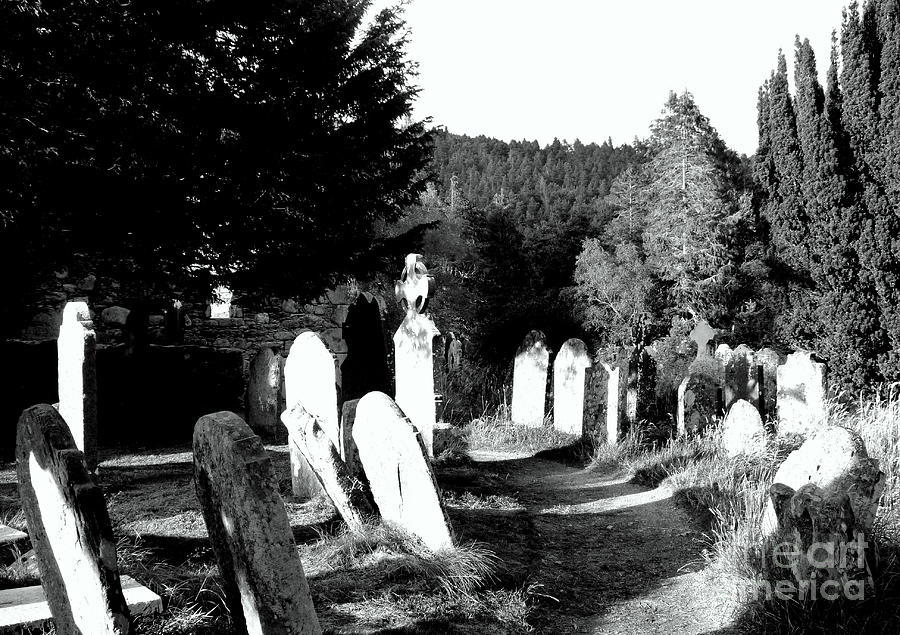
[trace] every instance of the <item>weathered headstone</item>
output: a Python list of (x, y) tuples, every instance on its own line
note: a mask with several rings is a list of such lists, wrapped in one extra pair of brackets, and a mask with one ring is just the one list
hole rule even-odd
[(625, 375), (626, 368), (623, 364), (613, 365), (602, 363), (607, 375), (606, 435), (607, 444), (615, 445), (624, 435), (627, 430), (628, 423), (627, 416), (627, 383)]
[(71, 431), (77, 447), (83, 452), (89, 470), (93, 472), (96, 468), (98, 459), (97, 440), (96, 338), (88, 307), (85, 302), (68, 302), (65, 306), (57, 344), (58, 348), (58, 379), (59, 411)]
[(452, 531), (442, 503), (440, 493), (420, 435), (396, 404), (384, 393), (372, 392), (360, 399), (357, 407), (353, 433), (362, 466), (368, 479), (373, 498), (384, 521), (395, 525), (410, 534), (419, 538), (429, 549), (436, 551), (452, 547)]
[(775, 417), (777, 413), (777, 367), (785, 362), (785, 356), (772, 348), (763, 348), (755, 353), (755, 359), (757, 366), (762, 368), (762, 381), (758, 383), (760, 395), (760, 412), (764, 420)]
[(696, 359), (708, 358), (712, 356), (710, 349), (710, 343), (717, 334), (717, 330), (711, 327), (709, 323), (705, 320), (699, 320), (695, 325), (689, 334), (689, 338), (696, 343), (697, 347)]
[[(320, 420), (325, 433), (335, 446), (340, 448), (334, 361), (326, 346), (314, 332), (306, 331), (297, 336), (292, 345), (285, 363), (284, 374), (286, 397), (286, 411), (290, 411), (298, 403)], [(312, 498), (322, 491), (320, 483), (297, 445), (301, 441), (291, 438), (290, 433), (288, 442), (290, 451), (293, 493), (300, 498)]]
[(374, 390), (385, 392), (391, 392), (391, 379), (387, 361), (387, 353), (379, 303), (376, 297), (367, 293), (360, 293), (353, 304), (349, 306), (346, 320), (342, 325), (342, 335), (347, 347), (347, 356), (341, 364), (342, 386), (342, 396), (344, 400), (357, 399)]
[(430, 297), (434, 295), (434, 279), (429, 276), (420, 254), (408, 254), (400, 279), (395, 285), (396, 296), (405, 313), (404, 319), (393, 338), (395, 351), (395, 387), (396, 401), (419, 431), (429, 456), (433, 456), (433, 429), (436, 422), (436, 412), (434, 382), (433, 339), (441, 334), (429, 317), (424, 314)]
[(546, 343), (546, 338), (543, 332), (533, 329), (525, 337), (516, 354), (514, 364), (511, 416), (513, 423), (534, 427), (543, 426), (545, 412), (547, 378), (550, 350)]
[[(857, 527), (866, 532), (871, 531), (884, 485), (884, 474), (880, 471), (878, 461), (868, 457), (864, 442), (856, 432), (836, 426), (828, 426), (815, 431), (800, 448), (791, 453), (779, 468), (774, 477), (774, 483), (789, 487), (796, 492), (810, 482), (820, 489), (823, 498), (836, 499), (844, 495), (848, 495)], [(777, 529), (775, 508), (770, 504), (763, 518), (763, 529), (768, 535)]]
[(117, 566), (116, 547), (103, 494), (91, 478), (81, 452), (61, 415), (52, 406), (41, 404), (25, 410), (19, 419), (17, 433), (16, 466), (20, 497), (31, 540), (38, 559), (42, 585), (59, 634), (117, 635), (131, 632), (129, 613), (123, 594)]
[(825, 424), (827, 417), (826, 390), (826, 364), (815, 361), (810, 352), (798, 351), (787, 356), (785, 363), (777, 368), (777, 408), (779, 432), (791, 432), (801, 434), (806, 434)]
[(268, 347), (260, 348), (256, 356), (250, 361), (249, 380), (247, 391), (247, 422), (253, 431), (259, 435), (271, 438), (278, 436), (280, 411), (280, 395), (282, 388), (282, 363), (280, 357)]
[(728, 410), (722, 425), (722, 442), (727, 455), (733, 457), (743, 454), (752, 456), (757, 455), (764, 451), (766, 446), (766, 433), (758, 411), (751, 403), (739, 398)]
[(296, 549), (286, 511), (278, 491), (275, 473), (261, 441), (238, 416), (230, 412), (218, 412), (201, 417), (195, 426), (193, 441), (195, 483), (205, 522), (223, 580), (227, 604), (237, 631), (265, 635), (301, 635), (321, 633), (300, 559)]
[(717, 418), (717, 397), (718, 379), (713, 375), (700, 372), (692, 372), (684, 378), (679, 386), (677, 396), (677, 415), (676, 420), (679, 435), (698, 432), (702, 430)]
[(296, 403), (292, 409), (283, 413), (281, 418), (287, 428), (292, 443), (296, 443), (298, 448), (314, 471), (326, 493), (349, 528), (355, 532), (363, 532), (365, 525), (365, 518), (373, 515), (373, 509), (368, 497), (368, 488), (351, 473), (335, 446), (324, 432), (318, 419), (305, 409), (302, 403)]
[(722, 362), (723, 377), (724, 409), (727, 411), (733, 403), (740, 399), (748, 401), (755, 406), (758, 404), (758, 392), (754, 353), (748, 346), (742, 344), (732, 350), (725, 345), (721, 345), (717, 348), (716, 357)]
[(446, 352), (446, 362), (448, 372), (455, 372), (460, 368), (462, 359), (462, 345), (460, 341), (455, 335), (454, 333), (450, 332), (448, 336), (449, 340)]
[(582, 339), (572, 338), (563, 343), (554, 361), (554, 427), (561, 432), (581, 436), (584, 432), (584, 408), (586, 373), (591, 364), (587, 348)]

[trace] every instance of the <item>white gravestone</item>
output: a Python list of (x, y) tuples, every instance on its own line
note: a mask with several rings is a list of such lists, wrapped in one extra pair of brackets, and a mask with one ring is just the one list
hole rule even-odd
[(544, 332), (533, 330), (528, 333), (517, 351), (514, 363), (512, 407), (511, 415), (513, 423), (533, 427), (543, 426), (545, 411), (547, 376), (550, 350), (546, 344)]
[(429, 456), (433, 456), (433, 431), (436, 421), (433, 358), (433, 340), (440, 333), (430, 318), (424, 314), (430, 297), (434, 295), (434, 279), (428, 274), (420, 254), (408, 254), (400, 280), (395, 283), (395, 294), (406, 315), (393, 337), (395, 352), (395, 390), (396, 402), (420, 432)]
[(97, 396), (96, 373), (96, 337), (87, 304), (83, 302), (68, 302), (65, 306), (57, 344), (58, 348), (58, 381), (59, 411), (72, 432), (76, 445), (84, 454), (88, 469), (93, 472), (97, 465)]
[(591, 364), (586, 345), (580, 339), (572, 338), (563, 343), (554, 361), (554, 427), (561, 432), (581, 436), (584, 431), (584, 409), (586, 373)]

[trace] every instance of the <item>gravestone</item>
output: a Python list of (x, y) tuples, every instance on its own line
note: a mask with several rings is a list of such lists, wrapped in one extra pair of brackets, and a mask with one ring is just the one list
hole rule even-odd
[(754, 352), (747, 346), (742, 344), (732, 350), (726, 345), (721, 345), (717, 348), (716, 357), (722, 363), (724, 408), (727, 411), (733, 403), (740, 399), (748, 401), (756, 407), (758, 403), (758, 392)]
[(563, 343), (554, 361), (554, 427), (561, 432), (581, 436), (584, 432), (584, 409), (586, 373), (591, 364), (586, 345), (580, 339), (572, 338)]
[(460, 341), (455, 335), (454, 333), (450, 332), (448, 336), (449, 340), (446, 351), (446, 362), (448, 372), (452, 373), (457, 371), (461, 367), (462, 353), (462, 345)]
[[(290, 349), (284, 368), (284, 377), (286, 396), (286, 411), (290, 411), (298, 403), (320, 420), (325, 433), (335, 446), (341, 448), (337, 408), (336, 377), (334, 361), (326, 346), (314, 332), (306, 331), (297, 336)], [(289, 430), (288, 441), (291, 459), (292, 487), (295, 495), (304, 499), (312, 498), (322, 491), (320, 483), (297, 445), (300, 441), (291, 437)]]
[(52, 406), (41, 404), (24, 410), (18, 422), (16, 452), (19, 493), (33, 547), (37, 555), (43, 588), (58, 634), (122, 635), (131, 631), (129, 612), (123, 594), (117, 566), (116, 546), (103, 494), (89, 474), (84, 458), (62, 416)]
[(324, 432), (318, 419), (305, 409), (301, 403), (296, 403), (290, 411), (285, 411), (282, 415), (282, 421), (308, 463), (312, 467), (322, 486), (348, 527), (353, 531), (359, 533), (365, 530), (365, 518), (373, 515), (373, 510), (368, 497), (368, 488), (353, 476), (334, 445)]
[[(804, 485), (813, 484), (819, 489), (818, 497), (835, 501), (844, 496), (848, 496), (857, 528), (867, 533), (871, 531), (885, 483), (884, 473), (880, 471), (878, 460), (869, 458), (864, 442), (856, 432), (836, 426), (828, 426), (813, 432), (800, 448), (791, 453), (776, 472), (773, 484), (785, 486), (797, 493)], [(778, 529), (777, 513), (771, 500), (763, 517), (762, 527), (765, 534), (770, 535)]]
[(400, 280), (395, 283), (395, 295), (406, 315), (393, 337), (395, 353), (395, 388), (396, 402), (420, 432), (429, 456), (433, 456), (433, 431), (436, 421), (436, 412), (434, 382), (433, 339), (441, 334), (429, 317), (424, 314), (430, 297), (434, 294), (434, 279), (428, 274), (420, 254), (408, 254)]
[(815, 361), (808, 351), (798, 351), (787, 356), (785, 363), (779, 366), (776, 371), (777, 391), (777, 411), (779, 432), (789, 432), (804, 435), (824, 425), (827, 420), (826, 387), (826, 364)]
[(716, 420), (718, 411), (717, 402), (718, 379), (714, 376), (704, 372), (691, 372), (679, 385), (677, 396), (677, 411), (676, 422), (679, 436), (689, 433), (697, 433)]
[(546, 343), (546, 338), (543, 332), (533, 329), (525, 337), (516, 354), (514, 364), (511, 416), (513, 423), (533, 427), (543, 426), (545, 411), (547, 380), (550, 350)]
[(697, 351), (695, 359), (702, 359), (712, 357), (710, 350), (710, 343), (715, 337), (718, 331), (710, 326), (706, 320), (699, 320), (688, 335), (689, 339), (695, 342), (697, 346)]
[(766, 433), (757, 408), (745, 400), (739, 398), (728, 410), (722, 425), (722, 440), (723, 446), (728, 456), (733, 457), (743, 454), (751, 456), (760, 454), (766, 449)]
[(387, 352), (379, 305), (375, 297), (366, 293), (360, 293), (353, 304), (349, 305), (347, 317), (342, 326), (342, 335), (347, 347), (347, 355), (341, 364), (342, 394), (344, 400), (357, 399), (371, 391), (391, 392), (391, 379), (387, 361)]
[(627, 368), (622, 362), (625, 361), (620, 359), (620, 363), (602, 364), (607, 376), (606, 411), (605, 423), (606, 427), (606, 439), (608, 444), (613, 445), (623, 438), (628, 429), (627, 408), (627, 383), (626, 376)]
[(777, 368), (786, 361), (785, 356), (774, 349), (768, 348), (762, 348), (754, 354), (758, 373), (761, 366), (762, 381), (758, 383), (760, 398), (760, 413), (764, 420), (775, 417), (777, 412)]
[(203, 416), (196, 423), (193, 440), (195, 485), (209, 536), (221, 574), (228, 607), (237, 632), (278, 635), (317, 634), (321, 632), (283, 502), (279, 495), (274, 469), (259, 437), (234, 413), (224, 411)]
[(353, 437), (359, 452), (359, 456), (374, 499), (383, 520), (418, 538), (432, 551), (452, 548), (452, 531), (442, 503), (440, 493), (420, 434), (394, 402), (384, 393), (372, 392), (360, 399), (356, 411), (356, 418), (353, 428)]
[(184, 311), (182, 302), (179, 300), (174, 300), (172, 304), (166, 309), (164, 325), (165, 337), (167, 344), (182, 344), (184, 341), (184, 336), (186, 324), (186, 316)]
[(98, 459), (97, 442), (97, 390), (96, 367), (96, 337), (87, 304), (83, 302), (68, 302), (65, 306), (57, 344), (58, 350), (58, 381), (59, 411), (71, 431), (77, 447), (83, 452), (88, 469), (92, 472), (96, 469)]
[(247, 391), (247, 423), (255, 433), (270, 439), (277, 437), (280, 424), (280, 396), (282, 388), (282, 364), (280, 356), (272, 351), (270, 347), (263, 347), (259, 351), (250, 362), (249, 381)]
[(359, 459), (359, 453), (352, 435), (352, 431), (356, 416), (356, 410), (360, 399), (354, 399), (343, 402), (342, 408), (340, 425), (341, 445), (344, 449), (345, 454), (344, 461), (351, 475), (355, 477), (360, 477), (362, 471)]

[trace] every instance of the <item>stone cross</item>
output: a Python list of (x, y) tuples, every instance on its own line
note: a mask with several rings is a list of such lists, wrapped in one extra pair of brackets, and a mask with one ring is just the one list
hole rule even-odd
[(131, 632), (129, 613), (123, 593), (117, 565), (116, 545), (103, 494), (94, 482), (66, 422), (52, 406), (41, 404), (25, 410), (19, 419), (16, 444), (17, 474), (20, 497), (30, 536), (37, 558), (46, 599), (55, 622), (56, 632), (62, 634), (123, 635)]
[(553, 367), (554, 383), (554, 427), (561, 432), (581, 436), (584, 432), (584, 406), (586, 373), (591, 364), (586, 345), (579, 338), (572, 338), (564, 342), (556, 356)]
[(97, 395), (96, 372), (96, 337), (87, 304), (83, 302), (68, 302), (65, 306), (57, 344), (58, 350), (58, 381), (59, 411), (72, 432), (76, 445), (83, 453), (89, 470), (93, 472), (96, 468), (98, 460), (97, 445)]
[(695, 359), (699, 359), (712, 357), (709, 351), (709, 342), (717, 335), (717, 330), (711, 327), (709, 323), (705, 320), (699, 320), (690, 333), (688, 337), (697, 344), (697, 351)]
[(419, 254), (408, 254), (400, 280), (395, 283), (396, 297), (406, 313), (403, 321), (393, 337), (395, 352), (395, 390), (396, 402), (420, 433), (429, 455), (433, 457), (433, 431), (436, 421), (433, 362), (433, 339), (441, 334), (430, 318), (423, 313), (427, 307), (429, 298), (434, 295), (435, 281), (429, 274)]
[(283, 501), (278, 492), (278, 482), (269, 457), (259, 437), (234, 413), (224, 411), (202, 416), (195, 425), (193, 439), (195, 485), (209, 536), (222, 577), (227, 603), (237, 632), (265, 635), (315, 635), (321, 632)]

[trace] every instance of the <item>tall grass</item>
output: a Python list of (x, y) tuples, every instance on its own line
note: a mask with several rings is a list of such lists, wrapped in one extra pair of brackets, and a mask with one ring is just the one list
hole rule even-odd
[(464, 427), (463, 433), (469, 450), (475, 450), (529, 454), (549, 449), (580, 446), (581, 438), (557, 431), (553, 426), (549, 418), (544, 421), (542, 426), (528, 426), (512, 423), (510, 409), (506, 404), (502, 404), (490, 413), (484, 413)]

